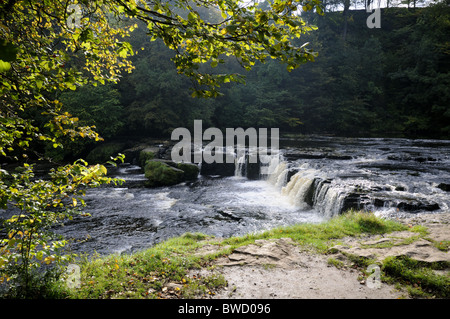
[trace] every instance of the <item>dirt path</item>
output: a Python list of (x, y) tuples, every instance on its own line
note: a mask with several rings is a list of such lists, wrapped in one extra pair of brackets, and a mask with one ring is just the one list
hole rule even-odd
[[(217, 260), (215, 271), (223, 274), (228, 283), (228, 287), (216, 294), (213, 298), (230, 299), (271, 299), (276, 298), (293, 299), (297, 298), (306, 299), (385, 299), (408, 298), (407, 292), (398, 290), (378, 280), (375, 273), (372, 277), (376, 281), (364, 280), (360, 270), (354, 269), (343, 253), (382, 259), (386, 256), (406, 254), (411, 257), (426, 261), (444, 260), (450, 262), (449, 252), (444, 252), (431, 245), (432, 241), (450, 240), (450, 213), (437, 215), (422, 215), (415, 218), (401, 221), (411, 226), (418, 224), (428, 227), (430, 233), (423, 239), (418, 240), (413, 243), (403, 240), (418, 233), (407, 232), (399, 232), (357, 240), (353, 238), (347, 238), (342, 245), (336, 246), (332, 255), (321, 255), (310, 252), (301, 251), (290, 238), (267, 240), (258, 240), (253, 244), (236, 249), (227, 257)], [(339, 269), (327, 262), (330, 257), (343, 262), (347, 266)], [(390, 241), (396, 245), (387, 248), (384, 244), (379, 249), (376, 245)]]
[(399, 298), (405, 295), (394, 290), (394, 288), (383, 283), (380, 289), (370, 288), (358, 279), (359, 271), (355, 270), (341, 270), (329, 265), (325, 257), (321, 256), (313, 256), (305, 254), (302, 258), (302, 265), (288, 269), (279, 267), (269, 268), (262, 266), (239, 266), (227, 267), (221, 270), (228, 282), (228, 288), (218, 294), (214, 298), (225, 298), (236, 299), (240, 298), (257, 299), (268, 299), (272, 298), (293, 299), (299, 298), (304, 299), (369, 299)]

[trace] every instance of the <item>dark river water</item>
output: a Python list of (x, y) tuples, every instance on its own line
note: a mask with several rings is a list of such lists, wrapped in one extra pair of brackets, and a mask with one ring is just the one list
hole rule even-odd
[(131, 164), (125, 164), (109, 173), (126, 181), (123, 185), (89, 190), (85, 198), (87, 205), (85, 211), (90, 213), (92, 217), (81, 217), (67, 223), (60, 231), (68, 238), (73, 240), (71, 247), (75, 252), (128, 253), (148, 247), (168, 238), (188, 232), (200, 232), (220, 237), (225, 237), (261, 231), (278, 226), (299, 223), (315, 223), (323, 221), (350, 208), (370, 210), (381, 216), (402, 218), (412, 214), (429, 213), (440, 213), (450, 210), (450, 141), (431, 140), (338, 138), (311, 136), (302, 139), (280, 139), (280, 153), (272, 156), (274, 160), (265, 165), (272, 174), (248, 178), (245, 162), (236, 158), (235, 176), (224, 176), (218, 171), (209, 175), (200, 175), (198, 180), (169, 187), (146, 188), (141, 185), (145, 178), (139, 167)]

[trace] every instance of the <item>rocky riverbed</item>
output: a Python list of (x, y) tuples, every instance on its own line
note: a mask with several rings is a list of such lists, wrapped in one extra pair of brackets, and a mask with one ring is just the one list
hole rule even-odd
[[(127, 162), (116, 168), (109, 168), (109, 176), (125, 179), (125, 184), (114, 187), (105, 187), (89, 190), (85, 196), (86, 212), (91, 214), (90, 218), (77, 219), (67, 223), (61, 232), (72, 240), (73, 251), (91, 253), (95, 251), (101, 254), (133, 252), (153, 245), (166, 239), (188, 232), (199, 232), (218, 237), (237, 236), (285, 225), (321, 222), (351, 209), (372, 211), (381, 216), (407, 218), (426, 212), (440, 214), (450, 210), (450, 195), (448, 188), (450, 177), (450, 141), (394, 139), (369, 139), (305, 136), (296, 138), (281, 138), (279, 154), (271, 154), (270, 160), (263, 165), (252, 165), (244, 158), (235, 157), (235, 163), (198, 164), (198, 178), (183, 179), (174, 178), (176, 184), (153, 187), (146, 187), (151, 178), (158, 177), (157, 173), (166, 171), (181, 175), (178, 167), (174, 168), (170, 158), (172, 144), (161, 140), (151, 140), (124, 150)], [(145, 163), (150, 160), (155, 166), (145, 174)], [(270, 168), (271, 174), (261, 174), (261, 168)]]

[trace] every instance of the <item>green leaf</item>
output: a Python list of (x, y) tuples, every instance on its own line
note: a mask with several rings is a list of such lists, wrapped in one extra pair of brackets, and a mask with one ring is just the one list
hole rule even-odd
[(197, 16), (194, 12), (190, 11), (192, 12), (189, 12), (188, 17), (188, 21), (193, 22), (195, 22), (197, 20)]
[(86, 28), (88, 29), (83, 30), (80, 35), (80, 39), (82, 42), (91, 41), (94, 39), (94, 35), (92, 30), (90, 28)]
[(1, 60), (0, 61), (0, 73), (3, 72), (9, 71), (11, 67), (11, 64), (8, 62)]
[(36, 255), (36, 257), (38, 260), (42, 260), (43, 256), (43, 251), (38, 251)]
[(43, 81), (41, 80), (36, 79), (35, 83), (37, 88), (40, 89), (41, 89), (43, 85)]

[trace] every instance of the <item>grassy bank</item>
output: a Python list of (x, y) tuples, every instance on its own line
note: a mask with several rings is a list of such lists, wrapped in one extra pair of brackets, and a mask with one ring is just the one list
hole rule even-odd
[[(409, 229), (405, 225), (389, 220), (380, 219), (369, 213), (350, 212), (319, 224), (302, 224), (274, 229), (261, 233), (223, 239), (219, 239), (201, 234), (186, 234), (180, 237), (173, 238), (148, 249), (131, 255), (114, 255), (78, 261), (81, 268), (81, 280), (79, 288), (68, 289), (63, 282), (57, 289), (62, 298), (96, 299), (101, 298), (194, 298), (199, 296), (213, 294), (227, 283), (220, 275), (202, 276), (197, 269), (214, 267), (212, 261), (217, 258), (231, 253), (235, 248), (252, 243), (258, 239), (290, 237), (303, 249), (317, 253), (326, 254), (330, 247), (338, 243), (340, 238), (351, 236), (364, 236), (370, 234), (379, 234)], [(414, 283), (420, 282), (425, 283), (424, 291), (431, 291), (441, 297), (448, 297), (448, 277), (430, 279), (430, 272), (423, 267), (406, 260), (389, 259), (382, 268), (385, 272), (382, 277), (386, 282), (407, 284), (414, 279)], [(365, 267), (369, 261), (360, 260), (355, 262), (356, 267)], [(197, 254), (206, 247), (210, 248), (211, 254)], [(426, 292), (415, 295), (428, 297)], [(415, 290), (422, 290), (415, 283)]]

